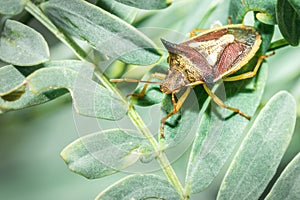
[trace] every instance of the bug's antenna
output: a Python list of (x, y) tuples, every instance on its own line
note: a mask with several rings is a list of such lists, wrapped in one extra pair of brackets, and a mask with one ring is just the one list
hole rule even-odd
[(161, 82), (155, 82), (147, 81), (132, 79), (127, 78), (124, 78), (120, 79), (110, 79), (110, 82), (116, 82), (114, 83), (125, 82), (132, 82), (143, 83), (152, 84), (156, 84), (161, 85)]

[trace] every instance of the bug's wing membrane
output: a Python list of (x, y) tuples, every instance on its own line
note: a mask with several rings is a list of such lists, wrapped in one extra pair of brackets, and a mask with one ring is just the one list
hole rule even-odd
[(235, 42), (229, 45), (225, 48), (223, 53), (216, 67), (217, 71), (216, 78), (224, 77), (233, 74), (250, 61), (258, 50), (261, 42), (260, 36), (253, 28), (249, 27), (242, 28), (229, 28), (227, 33), (234, 35), (235, 39)]
[[(197, 65), (196, 63), (195, 67), (199, 69), (202, 72), (204, 81), (207, 83), (211, 82), (211, 83), (229, 69), (235, 61), (239, 55), (245, 48), (239, 48), (238, 54), (234, 51), (236, 45), (230, 45), (235, 43), (235, 39), (234, 35), (230, 34), (225, 34), (218, 38), (206, 41), (192, 42), (187, 45), (193, 49), (197, 54), (202, 56), (206, 62), (208, 66), (206, 67), (203, 65)], [(226, 54), (224, 58), (224, 53), (230, 53), (234, 55), (227, 55)], [(211, 70), (207, 71), (207, 69), (208, 68)]]
[(236, 71), (236, 67), (235, 63), (239, 63), (245, 56), (249, 51), (249, 46), (239, 43), (235, 42), (228, 45), (227, 46), (224, 50), (220, 57), (220, 58), (216, 66), (215, 65), (214, 75), (214, 79), (218, 79), (224, 76), (226, 75), (224, 74), (230, 74)]

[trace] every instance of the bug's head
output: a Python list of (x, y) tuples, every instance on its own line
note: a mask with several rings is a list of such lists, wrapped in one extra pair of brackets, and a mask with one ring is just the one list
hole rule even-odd
[(178, 92), (186, 85), (184, 79), (183, 74), (176, 70), (169, 69), (166, 77), (161, 83), (160, 88), (163, 93), (167, 94), (176, 93)]
[(179, 92), (186, 84), (186, 77), (185, 79), (184, 74), (182, 71), (187, 63), (185, 55), (186, 54), (186, 50), (183, 46), (169, 42), (163, 39), (161, 39), (162, 42), (165, 47), (168, 51), (169, 53), (168, 62), (170, 66), (166, 77), (162, 82), (160, 87), (162, 92), (166, 94), (175, 93)]

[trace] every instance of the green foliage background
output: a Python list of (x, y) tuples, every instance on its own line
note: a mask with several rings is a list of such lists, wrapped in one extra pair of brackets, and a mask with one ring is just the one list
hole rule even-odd
[[(256, 16), (263, 25), (255, 21), (255, 26), (264, 33), (262, 53), (267, 50), (272, 34), (272, 24), (277, 23), (271, 47), (277, 54), (267, 59), (268, 66), (264, 64), (257, 79), (253, 80), (250, 86), (256, 84), (256, 90), (248, 96), (239, 92), (239, 86), (250, 82), (234, 83), (226, 87), (230, 89), (228, 102), (251, 113), (255, 113), (255, 105), (262, 109), (275, 93), (277, 97), (255, 123), (246, 137), (248, 142), (242, 143), (241, 147), (234, 149), (239, 153), (234, 156), (234, 161), (227, 171), (230, 164), (227, 160), (223, 169), (215, 179), (213, 174), (210, 178), (205, 164), (216, 163), (209, 157), (197, 167), (197, 161), (189, 168), (201, 169), (202, 175), (189, 173), (188, 179), (184, 177), (191, 147), (177, 160), (172, 165), (180, 181), (187, 181), (187, 189), (198, 194), (190, 194), (190, 199), (215, 199), (225, 173), (226, 178), (220, 189), (219, 199), (240, 198), (247, 191), (235, 184), (237, 177), (254, 172), (262, 170), (271, 177), (276, 170), (277, 164), (281, 159), (277, 172), (262, 196), (266, 196), (283, 169), (299, 153), (300, 79), (300, 69), (299, 48), (286, 45), (297, 46), (300, 38), (299, 27), (299, 2), (290, 0), (266, 1), (262, 4), (255, 0), (243, 1), (198, 1), (194, 0), (182, 1), (175, 1), (170, 5), (169, 1), (158, 0), (151, 3), (143, 3), (133, 6), (145, 9), (143, 11), (118, 3), (111, 6), (110, 0), (98, 1), (99, 6), (137, 27), (157, 27), (170, 29), (185, 34), (197, 27), (208, 27), (216, 20), (226, 23), (228, 14), (232, 17), (233, 23), (239, 23), (243, 20), (245, 12), (253, 10), (261, 10)], [(89, 180), (68, 171), (65, 164), (59, 155), (66, 146), (78, 138), (72, 114), (71, 96), (65, 95), (45, 104), (0, 115), (0, 178), (0, 199), (93, 199), (106, 188), (129, 174), (121, 172), (98, 179)], [(63, 35), (58, 38), (68, 42), (67, 46), (61, 43), (42, 25), (28, 14), (21, 13), (25, 1), (9, 0), (0, 2), (1, 18), (3, 22), (10, 16), (17, 15), (12, 18), (29, 25), (41, 33), (44, 38), (36, 36), (40, 39), (22, 50), (23, 60), (10, 59), (10, 49), (0, 48), (0, 58), (10, 64), (26, 66), (37, 65), (33, 68), (16, 67), (24, 75), (32, 74), (29, 83), (34, 90), (40, 93), (38, 104), (55, 98), (67, 92), (64, 88), (73, 89), (72, 81), (60, 83), (55, 82), (60, 78), (48, 79), (44, 82), (40, 80), (36, 73), (30, 73), (40, 67), (53, 67), (49, 71), (45, 70), (39, 71), (41, 78), (52, 72), (54, 78), (61, 74), (59, 66), (69, 74), (78, 74), (81, 64), (70, 61), (43, 64), (50, 56), (52, 60), (81, 58), (85, 54), (80, 47), (75, 54), (67, 47), (76, 48), (76, 43)], [(103, 54), (110, 54), (98, 46), (98, 37), (94, 32), (82, 31), (85, 27), (93, 30), (94, 26), (86, 27), (87, 21), (76, 25), (79, 31), (74, 31), (74, 24), (63, 21), (64, 13), (56, 13), (56, 5), (59, 1), (52, 0), (40, 6), (48, 17), (55, 22), (56, 27), (64, 27), (66, 34), (88, 41), (89, 45)], [(230, 130), (242, 135), (247, 134), (243, 129), (248, 125), (236, 115), (234, 119), (224, 124), (226, 130), (218, 145), (226, 148), (219, 152), (233, 151), (235, 146), (230, 146), (237, 139), (229, 134)], [(125, 62), (148, 64), (159, 58), (160, 52), (143, 50), (120, 59)], [(177, 196), (168, 183), (151, 176), (138, 177), (138, 181), (152, 184), (154, 192), (161, 193), (155, 186), (159, 183), (167, 188), (161, 192), (173, 199)], [(23, 93), (17, 82), (0, 88), (0, 94), (5, 99), (17, 100)], [(282, 199), (282, 194), (291, 188), (291, 194), (297, 194), (298, 189), (297, 184), (288, 188), (283, 184), (277, 183), (267, 198), (272, 199)], [(299, 154), (284, 173), (287, 183), (300, 181), (295, 174), (299, 174)], [(117, 77), (123, 74), (132, 75), (133, 66), (118, 63), (107, 71), (107, 75)], [(93, 31), (101, 33), (101, 38), (109, 37), (116, 29), (126, 27), (125, 22), (120, 20), (115, 28), (110, 26), (102, 32), (98, 25)], [(122, 117), (125, 113), (121, 106), (116, 113), (108, 114), (112, 110), (101, 110), (95, 115), (105, 118)], [(133, 43), (138, 45), (151, 46), (152, 42), (135, 32)], [(273, 167), (260, 166), (260, 155), (264, 160), (269, 160), (268, 154), (264, 155), (269, 150), (278, 154), (268, 164)], [(149, 92), (149, 101), (136, 103), (142, 105), (155, 104), (162, 96), (154, 91), (153, 98)], [(266, 135), (265, 127), (271, 124), (275, 130), (286, 130), (288, 135), (280, 134)], [(90, 115), (91, 111), (84, 107), (85, 102), (77, 99), (78, 106), (77, 111), (84, 115)], [(251, 199), (257, 199), (269, 180), (265, 180), (252, 194)], [(209, 129), (209, 119), (216, 117), (206, 113), (201, 124), (202, 129)], [(171, 134), (174, 130), (167, 127), (170, 132), (166, 142), (170, 145), (180, 139)], [(47, 93), (43, 89), (53, 87), (52, 83), (64, 85), (61, 89)], [(286, 152), (293, 124), (295, 110), (298, 113), (293, 136)], [(157, 35), (155, 32), (147, 36), (155, 41), (164, 36), (163, 32)], [(90, 84), (99, 90), (99, 103), (106, 92), (101, 87)], [(261, 145), (262, 141), (268, 141), (263, 145), (266, 149), (254, 149), (259, 158), (253, 155), (253, 147)], [(253, 158), (250, 170), (243, 168), (247, 163), (247, 157)], [(249, 15), (245, 17), (247, 23), (253, 24), (253, 16)], [(12, 80), (2, 74), (2, 84)], [(31, 37), (32, 32), (21, 25), (23, 31)], [(140, 74), (133, 74), (139, 78), (150, 68), (144, 68)], [(210, 187), (199, 193), (209, 182), (214, 179)], [(61, 154), (68, 164), (68, 152)], [(65, 2), (59, 9), (68, 8), (68, 1)], [(95, 13), (95, 19), (108, 17)], [(287, 90), (292, 94), (293, 98), (285, 92), (277, 93), (282, 90)], [(17, 104), (16, 108), (26, 106), (29, 101), (24, 104)], [(159, 171), (155, 173), (165, 179), (164, 174)], [(26, 90), (25, 97), (31, 99), (30, 93)], [(163, 105), (168, 106), (168, 99), (163, 99)], [(201, 148), (201, 140), (193, 145)], [(295, 199), (298, 197), (286, 195), (287, 199)], [(39, 49), (39, 54), (31, 54), (35, 49)], [(27, 6), (27, 11), (34, 13), (35, 11)], [(128, 5), (129, 1), (117, 0)], [(0, 104), (6, 106), (5, 101), (1, 100)], [(133, 186), (136, 181), (127, 181)], [(294, 107), (294, 97), (298, 106)], [(188, 116), (196, 116), (192, 111)], [(197, 156), (197, 148), (192, 150)], [(12, 26), (16, 25), (14, 21), (10, 21)], [(151, 11), (154, 7), (161, 10)], [(251, 98), (260, 100), (251, 102)], [(50, 55), (45, 40), (49, 45)], [(26, 41), (19, 46), (27, 45)], [(198, 137), (205, 139), (206, 135)], [(113, 189), (112, 194), (118, 194)], [(96, 20), (92, 23), (101, 23)], [(274, 146), (278, 149), (271, 150)], [(199, 160), (195, 155), (194, 160)], [(104, 117), (101, 113), (107, 113)], [(233, 189), (238, 192), (232, 193)], [(187, 119), (182, 115), (182, 119)]]

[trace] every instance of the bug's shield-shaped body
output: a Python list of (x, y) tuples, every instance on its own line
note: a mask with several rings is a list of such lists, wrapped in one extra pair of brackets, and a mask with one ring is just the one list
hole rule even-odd
[(163, 92), (168, 94), (180, 91), (184, 86), (192, 86), (205, 83), (207, 84), (212, 83), (237, 71), (249, 61), (255, 54), (259, 48), (261, 41), (260, 35), (253, 28), (242, 25), (229, 25), (210, 30), (194, 37), (189, 40), (179, 44), (174, 44), (164, 40), (161, 40), (169, 53), (168, 61), (170, 66), (168, 73), (161, 85), (161, 89)]
[[(248, 119), (252, 118), (238, 109), (227, 105), (213, 93), (207, 85), (209, 85), (221, 79), (225, 81), (236, 81), (252, 77), (256, 74), (262, 60), (268, 56), (260, 56), (253, 71), (233, 76), (227, 77), (237, 71), (252, 59), (259, 48), (261, 42), (261, 38), (254, 28), (241, 25), (227, 25), (204, 32), (180, 44), (176, 44), (163, 40), (162, 41), (169, 53), (168, 61), (169, 65), (169, 69), (167, 75), (157, 73), (151, 75), (148, 81), (142, 81), (130, 79), (116, 79), (111, 81), (116, 82), (120, 82), (124, 81), (131, 82), (142, 82), (146, 83), (140, 94), (132, 94), (131, 96), (141, 97), (144, 96), (147, 86), (152, 83), (151, 80), (154, 77), (161, 79), (160, 88), (163, 93), (167, 94), (171, 94), (174, 107), (172, 111), (162, 118), (160, 129), (160, 137), (164, 139), (164, 125), (169, 117), (178, 112), (188, 95), (191, 88), (202, 83), (204, 89), (216, 104), (222, 107), (232, 111)], [(174, 94), (178, 92), (185, 87), (186, 89), (177, 102)]]

